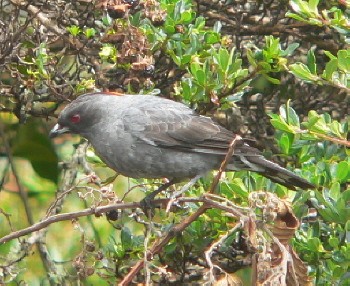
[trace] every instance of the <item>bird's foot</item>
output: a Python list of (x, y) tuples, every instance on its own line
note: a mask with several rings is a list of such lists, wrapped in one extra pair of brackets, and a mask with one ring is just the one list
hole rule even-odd
[(142, 210), (149, 219), (150, 217), (150, 219), (154, 217), (155, 213), (154, 197), (155, 197), (152, 192), (151, 194), (147, 195), (145, 198), (140, 201), (140, 206)]
[(153, 201), (155, 199), (156, 195), (165, 190), (170, 186), (174, 184), (175, 181), (173, 180), (170, 181), (160, 186), (159, 188), (148, 195), (143, 199), (140, 202), (141, 209), (143, 210), (147, 217), (152, 218), (153, 218), (154, 215), (156, 213), (154, 212), (155, 208)]

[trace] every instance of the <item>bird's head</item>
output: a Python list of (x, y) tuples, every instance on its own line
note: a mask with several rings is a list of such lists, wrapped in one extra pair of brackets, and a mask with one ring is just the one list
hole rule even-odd
[(70, 133), (79, 134), (85, 137), (90, 133), (93, 127), (99, 120), (101, 116), (101, 111), (99, 107), (98, 100), (100, 94), (95, 93), (93, 94), (86, 94), (79, 97), (75, 100), (69, 104), (63, 109), (58, 118), (57, 124), (51, 129), (49, 136), (52, 138), (64, 133)]

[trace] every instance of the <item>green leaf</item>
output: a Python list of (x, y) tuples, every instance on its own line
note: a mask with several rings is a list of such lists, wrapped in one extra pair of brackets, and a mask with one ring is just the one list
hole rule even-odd
[(253, 51), (249, 49), (247, 49), (247, 58), (250, 64), (255, 68), (258, 66), (256, 59), (255, 59)]
[(302, 163), (303, 163), (309, 160), (312, 156), (310, 153), (310, 147), (308, 146), (303, 146), (300, 152), (299, 157), (299, 162)]
[(311, 73), (316, 75), (317, 74), (316, 65), (316, 60), (315, 55), (313, 50), (309, 50), (307, 54), (307, 66), (309, 69)]
[(195, 24), (196, 25), (194, 25), (196, 29), (201, 30), (204, 28), (205, 24), (205, 18), (201, 16), (200, 15), (197, 19), (196, 17)]
[(105, 26), (110, 26), (112, 24), (113, 20), (109, 15), (110, 14), (106, 13), (106, 16), (102, 17), (102, 21)]
[(322, 252), (324, 250), (322, 245), (318, 237), (313, 237), (309, 239), (307, 245), (309, 246), (310, 250), (317, 252)]
[(272, 118), (270, 121), (273, 126), (277, 129), (287, 132), (291, 133), (295, 133), (295, 131), (278, 115), (274, 114), (273, 114), (268, 115)]
[(81, 34), (81, 29), (77, 26), (76, 25), (72, 25), (72, 26), (66, 28), (69, 33), (74, 36), (77, 36), (80, 32)]
[(272, 83), (277, 85), (280, 84), (280, 80), (272, 77), (265, 73), (261, 74), (269, 81)]
[(298, 13), (302, 12), (301, 7), (299, 6), (301, 6), (299, 2), (301, 1), (292, 0), (291, 2), (290, 0), (290, 5), (293, 10)]
[(331, 60), (336, 59), (338, 58), (332, 54), (332, 53), (328, 51), (324, 51), (325, 55), (327, 55)]
[(99, 53), (99, 57), (100, 55), (101, 59), (108, 60), (113, 60), (111, 61), (116, 62), (117, 55), (117, 51), (115, 47), (113, 45), (107, 44), (102, 47), (100, 52)]
[(91, 38), (91, 37), (95, 36), (96, 32), (97, 31), (93, 28), (88, 28), (84, 30), (84, 33), (87, 38)]
[(40, 177), (45, 178), (57, 184), (58, 178), (58, 159), (51, 141), (47, 135), (42, 134), (39, 130), (39, 124), (33, 120), (29, 120), (26, 124), (19, 127), (17, 135), (14, 141), (13, 148), (13, 155), (17, 157), (21, 157), (29, 160), (32, 166), (35, 171)]
[(179, 1), (177, 1), (174, 8), (173, 14), (173, 18), (175, 21), (181, 19), (182, 12), (183, 13), (184, 13), (186, 9), (185, 1), (181, 0)]
[(235, 178), (229, 183), (223, 183), (223, 185), (225, 185), (230, 189), (231, 189), (234, 194), (239, 197), (246, 198), (248, 197), (249, 192), (246, 186), (242, 180), (241, 178)]
[(222, 27), (222, 25), (221, 21), (216, 21), (213, 27), (213, 31), (217, 33), (220, 33), (220, 31)]
[(339, 239), (336, 237), (330, 237), (328, 241), (330, 245), (331, 246), (336, 249), (340, 248), (339, 247)]
[(128, 250), (132, 249), (133, 244), (131, 231), (130, 230), (128, 227), (123, 227), (121, 231), (121, 242), (124, 250)]
[(229, 54), (227, 50), (228, 49), (220, 48), (218, 52), (219, 64), (220, 66), (223, 71), (227, 71), (227, 70), (229, 63)]
[[(299, 117), (293, 108), (289, 106), (290, 101), (288, 101), (285, 107), (283, 106), (281, 106), (280, 110), (282, 117), (284, 113), (285, 114), (284, 118), (288, 124), (295, 126), (299, 128), (300, 128), (300, 124)], [(285, 108), (282, 108), (283, 107)]]
[(201, 69), (198, 69), (195, 74), (195, 77), (198, 82), (199, 85), (204, 86), (205, 86), (206, 80), (206, 76), (205, 72)]
[(199, 70), (201, 70), (201, 65), (195, 60), (191, 62), (190, 67), (190, 71), (193, 76), (195, 76), (196, 72)]
[(180, 23), (187, 23), (192, 21), (194, 16), (196, 15), (192, 12), (188, 10), (186, 11), (184, 11), (181, 15)]
[(294, 19), (298, 21), (305, 22), (306, 22), (306, 19), (305, 19), (301, 16), (298, 14), (290, 12), (288, 12), (287, 11), (286, 16)]
[(186, 101), (190, 101), (192, 94), (191, 89), (192, 91), (191, 85), (192, 87), (192, 78), (185, 78), (181, 81), (182, 93), (183, 99)]
[[(198, 35), (194, 33), (193, 33), (191, 34), (190, 35), (190, 47), (186, 53), (186, 54), (190, 55), (194, 54), (200, 49), (201, 45)], [(180, 50), (181, 48), (181, 44), (179, 43), (178, 49)]]
[(266, 47), (265, 50), (267, 56), (268, 54), (268, 58), (272, 58), (276, 55), (279, 55), (281, 50), (280, 42), (280, 38), (276, 38), (270, 35), (271, 36), (265, 36)]
[(280, 139), (278, 140), (279, 146), (281, 149), (281, 150), (283, 153), (288, 155), (290, 150), (291, 144), (290, 139), (289, 141), (289, 137), (287, 133), (283, 133)]
[[(332, 121), (329, 125), (329, 127), (333, 134), (337, 136), (338, 137), (343, 138), (342, 133), (343, 133), (342, 126), (339, 122), (334, 120), (335, 121)], [(344, 136), (345, 138), (343, 139), (346, 139), (346, 135)]]
[(331, 59), (326, 65), (325, 69), (323, 73), (323, 78), (325, 78), (327, 80), (331, 81), (333, 77), (334, 72), (337, 70), (338, 66), (338, 60), (336, 59)]
[(169, 21), (171, 20), (167, 21), (164, 25), (164, 30), (167, 34), (171, 34), (170, 35), (175, 33), (176, 29), (175, 31), (175, 23), (174, 25), (173, 21)]
[(179, 66), (183, 66), (187, 64), (191, 61), (191, 57), (193, 57), (189, 54), (186, 54), (182, 56), (180, 60), (181, 61), (181, 65)]
[(343, 50), (339, 50), (337, 54), (338, 58), (338, 64), (339, 68), (345, 72), (350, 72), (350, 51)]
[(207, 44), (214, 44), (219, 42), (220, 40), (220, 35), (218, 33), (208, 32), (204, 34), (204, 39)]
[(318, 12), (318, 7), (317, 7), (319, 3), (319, 0), (309, 0), (309, 6), (311, 11), (316, 15), (320, 14)]
[(305, 64), (301, 63), (294, 63), (296, 64), (291, 64), (289, 67), (292, 73), (293, 74), (298, 77), (304, 80), (309, 81), (316, 81), (318, 80), (318, 76), (313, 75), (309, 69)]
[(320, 117), (315, 110), (310, 110), (308, 114), (308, 121), (303, 123), (305, 126), (310, 129), (311, 128), (316, 124)]
[(169, 254), (173, 255), (177, 247), (177, 244), (175, 243), (171, 243), (167, 244), (164, 248), (164, 252), (167, 254)]
[(337, 165), (336, 174), (336, 178), (341, 182), (345, 182), (349, 180), (350, 179), (349, 176), (350, 171), (349, 169), (349, 165), (346, 161), (342, 161)]
[(288, 56), (292, 55), (293, 52), (299, 47), (299, 43), (293, 43), (287, 46), (289, 47), (285, 48), (287, 49), (283, 51), (282, 56)]
[(341, 194), (340, 189), (340, 184), (337, 182), (336, 182), (332, 184), (330, 189), (329, 192), (329, 196), (333, 199), (331, 200), (338, 201), (339, 198)]

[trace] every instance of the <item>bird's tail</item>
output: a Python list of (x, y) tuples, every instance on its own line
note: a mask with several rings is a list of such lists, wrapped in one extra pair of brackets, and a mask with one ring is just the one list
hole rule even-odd
[(232, 159), (229, 163), (227, 167), (230, 170), (246, 170), (253, 171), (259, 173), (273, 181), (294, 190), (297, 187), (304, 189), (312, 189), (316, 187), (306, 180), (302, 178), (290, 171), (264, 158), (260, 151), (258, 149), (251, 147), (248, 144), (244, 143), (241, 145), (236, 146)]

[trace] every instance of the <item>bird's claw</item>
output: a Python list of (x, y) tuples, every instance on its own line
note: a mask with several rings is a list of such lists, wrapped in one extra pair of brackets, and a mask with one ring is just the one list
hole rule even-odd
[(155, 207), (153, 202), (154, 198), (154, 195), (153, 197), (152, 194), (145, 197), (145, 198), (140, 201), (140, 206), (142, 210), (148, 218), (153, 218), (155, 214)]

